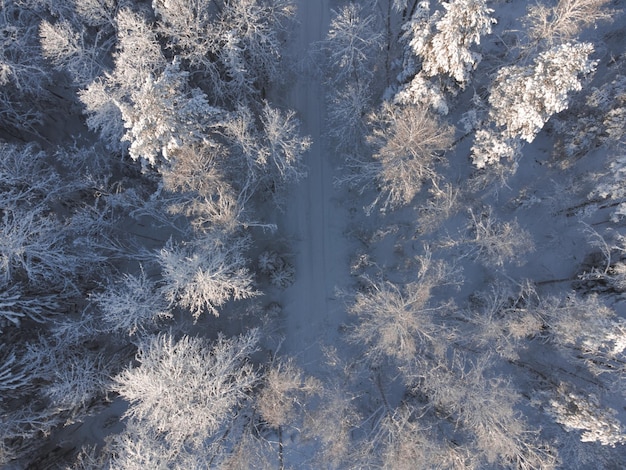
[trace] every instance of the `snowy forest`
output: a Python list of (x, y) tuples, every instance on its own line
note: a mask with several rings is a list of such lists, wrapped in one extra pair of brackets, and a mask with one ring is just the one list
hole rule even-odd
[(0, 469), (80, 469), (314, 469), (623, 469), (626, 461), (626, 16), (625, 0), (0, 0)]

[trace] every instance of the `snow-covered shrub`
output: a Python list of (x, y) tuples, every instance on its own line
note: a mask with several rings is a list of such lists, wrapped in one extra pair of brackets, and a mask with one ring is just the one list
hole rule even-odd
[(246, 399), (259, 378), (249, 361), (249, 356), (256, 350), (259, 333), (255, 330), (241, 336), (227, 339), (220, 335), (213, 344), (202, 338), (185, 336), (177, 340), (165, 334), (148, 338), (141, 344), (137, 353), (138, 366), (126, 370), (116, 377), (114, 389), (125, 399), (130, 402), (130, 407), (126, 414), (148, 429), (158, 432), (168, 444), (177, 449), (185, 445), (198, 446), (233, 418), (239, 405)]
[(290, 286), (295, 281), (295, 270), (294, 266), (273, 250), (266, 250), (259, 255), (258, 260), (258, 266), (261, 273), (268, 276), (271, 284), (279, 288), (285, 288)]
[(282, 268), (284, 261), (276, 251), (270, 250), (266, 250), (259, 255), (258, 260), (258, 266), (261, 273), (268, 275), (277, 270)]

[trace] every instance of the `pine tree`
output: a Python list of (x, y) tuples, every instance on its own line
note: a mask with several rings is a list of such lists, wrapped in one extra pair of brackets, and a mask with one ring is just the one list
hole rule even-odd
[(531, 143), (551, 116), (565, 109), (569, 106), (571, 92), (582, 90), (582, 78), (595, 71), (595, 63), (588, 58), (593, 51), (593, 46), (589, 43), (566, 43), (555, 47), (538, 55), (530, 65), (524, 66), (514, 65), (501, 68), (490, 88), (489, 102), (490, 106), (489, 117), (495, 128), (488, 127), (477, 134), (477, 138), (472, 150), (472, 158), (478, 169), (497, 161), (501, 158), (511, 158), (516, 155), (516, 150), (523, 140)]

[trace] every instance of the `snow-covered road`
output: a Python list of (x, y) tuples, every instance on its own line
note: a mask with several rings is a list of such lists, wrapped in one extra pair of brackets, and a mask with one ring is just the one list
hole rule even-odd
[[(293, 241), (297, 274), (296, 283), (285, 292), (283, 303), (286, 325), (286, 338), (283, 352), (296, 356), (301, 365), (314, 370), (319, 354), (319, 345), (335, 342), (339, 324), (345, 319), (339, 302), (334, 302), (335, 289), (347, 272), (347, 252), (343, 232), (346, 221), (344, 211), (337, 203), (336, 190), (333, 185), (337, 163), (328, 151), (323, 139), (325, 113), (324, 92), (319, 74), (309, 72), (316, 67), (304, 65), (304, 71), (290, 92), (288, 106), (297, 111), (302, 122), (302, 131), (313, 139), (313, 144), (305, 159), (308, 170), (308, 177), (293, 188), (289, 195), (285, 214), (282, 218), (282, 229)], [(300, 23), (292, 48), (296, 57), (306, 63), (311, 44), (323, 39), (328, 27), (330, 11), (329, 0), (298, 0), (298, 19)]]

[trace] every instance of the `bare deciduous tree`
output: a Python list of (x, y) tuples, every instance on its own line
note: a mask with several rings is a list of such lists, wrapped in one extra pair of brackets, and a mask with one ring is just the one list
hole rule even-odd
[(454, 129), (440, 121), (426, 109), (414, 106), (395, 106), (385, 102), (380, 111), (370, 116), (371, 132), (367, 139), (373, 151), (373, 161), (368, 162), (355, 159), (350, 164), (354, 166), (354, 174), (343, 177), (340, 182), (359, 187), (361, 192), (374, 183), (379, 185), (380, 193), (373, 203), (369, 206), (369, 210), (379, 204), (382, 210), (395, 208), (399, 206), (409, 204), (421, 189), (424, 182), (437, 179), (436, 163), (443, 163), (442, 153), (450, 148), (453, 139)]
[(369, 282), (366, 291), (357, 293), (354, 302), (349, 308), (349, 312), (358, 317), (358, 322), (349, 333), (349, 341), (365, 346), (365, 357), (376, 365), (388, 357), (402, 364), (414, 361), (418, 353), (441, 354), (445, 351), (451, 333), (437, 321), (437, 314), (448, 309), (450, 305), (433, 303), (431, 297), (433, 288), (446, 285), (453, 285), (458, 282), (457, 273), (442, 261), (434, 260), (428, 254), (418, 259), (419, 267), (415, 281), (401, 287), (389, 282)]
[(612, 21), (617, 12), (607, 8), (611, 0), (559, 0), (555, 6), (551, 6), (541, 3), (529, 7), (526, 21), (529, 26), (528, 34), (531, 40), (538, 43), (544, 41), (550, 46), (556, 43), (563, 42), (574, 39), (584, 28), (594, 25), (602, 21)]
[(296, 366), (293, 361), (288, 359), (275, 362), (267, 372), (264, 379), (265, 384), (258, 397), (257, 409), (263, 419), (272, 427), (278, 429), (288, 424), (292, 424), (298, 415), (310, 400), (312, 396), (321, 393), (321, 383), (313, 377), (306, 377), (303, 371)]

